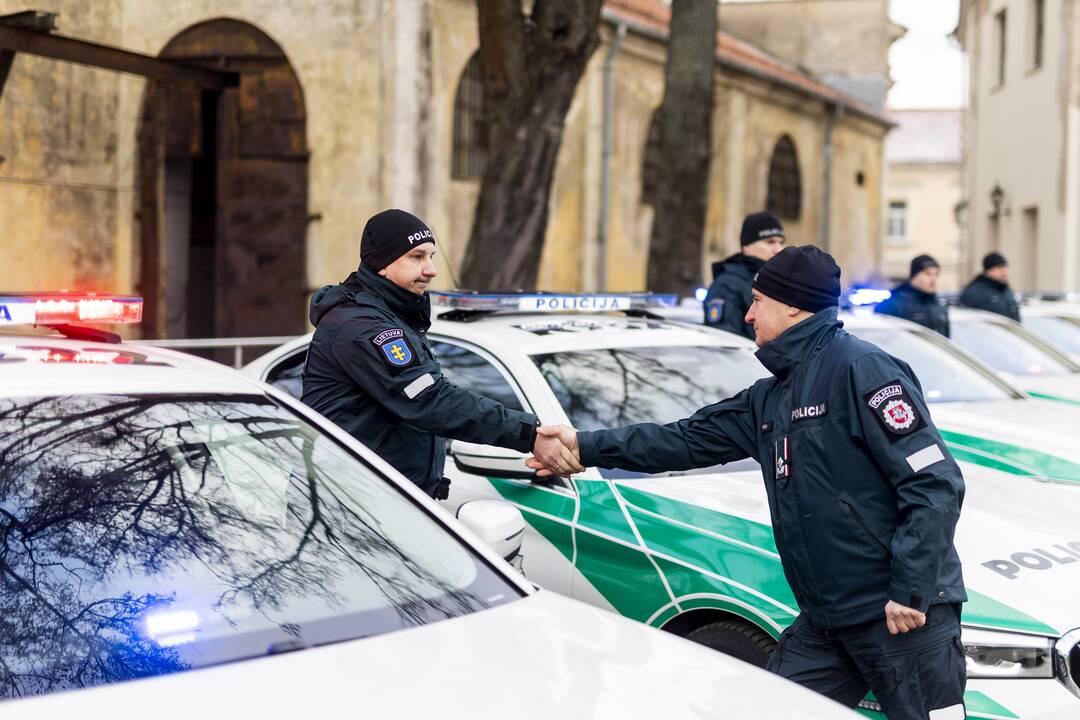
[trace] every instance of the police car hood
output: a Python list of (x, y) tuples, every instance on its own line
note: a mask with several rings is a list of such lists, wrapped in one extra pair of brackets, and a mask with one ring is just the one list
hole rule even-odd
[(363, 717), (514, 719), (566, 717), (617, 719), (655, 717), (700, 718), (761, 716), (794, 720), (858, 717), (830, 700), (704, 647), (595, 608), (542, 591), (527, 598), (471, 615), (381, 636), (156, 678), (17, 701), (0, 702), (5, 718), (72, 717), (144, 717), (184, 720), (196, 717), (312, 718)]

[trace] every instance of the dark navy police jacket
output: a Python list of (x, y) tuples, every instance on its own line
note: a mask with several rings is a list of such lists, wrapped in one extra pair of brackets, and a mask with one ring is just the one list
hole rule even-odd
[(444, 438), (502, 446), (529, 453), (535, 437), (536, 416), (511, 410), (492, 400), (451, 384), (443, 375), (426, 334), (431, 324), (429, 296), (417, 296), (363, 266), (339, 285), (323, 287), (311, 300), (310, 320), (317, 327), (310, 345), (303, 377), (303, 401), (358, 439), (431, 495), (442, 476), (445, 458)]
[(875, 307), (875, 312), (901, 318), (914, 322), (937, 332), (946, 337), (950, 336), (950, 327), (948, 315), (948, 307), (940, 303), (936, 294), (923, 292), (906, 282), (892, 290), (892, 296)]
[(744, 322), (744, 318), (749, 309), (752, 299), (752, 281), (757, 272), (765, 262), (755, 257), (739, 253), (731, 256), (722, 262), (713, 263), (714, 279), (708, 290), (703, 304), (705, 324), (744, 336), (752, 340), (756, 337), (752, 326)]
[(960, 297), (960, 302), (967, 307), (995, 313), (1009, 318), (1020, 323), (1019, 307), (1014, 295), (1008, 284), (1002, 283), (984, 275), (977, 275), (964, 290)]
[(964, 494), (963, 476), (930, 418), (918, 381), (908, 365), (844, 331), (834, 307), (811, 316), (759, 350), (756, 357), (773, 374), (733, 397), (697, 411), (692, 417), (665, 425), (641, 424), (617, 429), (578, 433), (583, 464), (646, 472), (691, 469), (753, 457), (762, 467), (775, 538), (784, 572), (802, 611), (816, 628), (838, 628), (883, 618), (888, 599), (924, 611), (932, 604), (966, 601), (960, 562), (952, 541)]

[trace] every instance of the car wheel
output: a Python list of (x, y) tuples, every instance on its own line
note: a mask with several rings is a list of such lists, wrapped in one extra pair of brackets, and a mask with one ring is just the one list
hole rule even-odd
[(687, 635), (688, 639), (759, 667), (765, 666), (777, 643), (769, 634), (754, 626), (738, 620), (725, 620), (708, 624), (694, 630)]

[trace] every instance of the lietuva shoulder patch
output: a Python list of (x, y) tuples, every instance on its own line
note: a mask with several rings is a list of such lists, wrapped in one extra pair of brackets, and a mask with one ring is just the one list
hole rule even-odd
[(405, 337), (404, 331), (399, 328), (391, 328), (376, 335), (371, 341), (378, 351), (380, 357), (388, 367), (395, 370), (407, 367), (415, 363), (416, 355)]
[(868, 407), (886, 431), (890, 438), (894, 440), (912, 433), (925, 426), (925, 420), (918, 411), (901, 382), (898, 378), (878, 387), (863, 396)]
[(717, 298), (706, 301), (706, 312), (709, 323), (719, 323), (723, 317), (724, 312), (725, 300)]

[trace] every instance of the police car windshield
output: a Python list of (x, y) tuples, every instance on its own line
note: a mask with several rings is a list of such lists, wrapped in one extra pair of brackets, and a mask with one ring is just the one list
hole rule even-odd
[(1074, 355), (1080, 355), (1080, 320), (1062, 317), (1040, 316), (1023, 316), (1023, 322), (1024, 326), (1047, 341), (1059, 348)]
[(1046, 376), (1065, 375), (1076, 371), (1067, 358), (1045, 348), (1028, 336), (1019, 328), (999, 322), (976, 320), (954, 321), (951, 325), (951, 339), (965, 349), (997, 371), (1022, 376)]
[(112, 396), (0, 398), (0, 659), (0, 700), (172, 673), (282, 651), (359, 638), (465, 614), (515, 599), (517, 591), (381, 476), (322, 433), (287, 410), (260, 396)]
[(912, 367), (922, 386), (925, 399), (930, 403), (992, 401), (1011, 399), (1020, 397), (997, 378), (975, 365), (952, 347), (946, 339), (930, 331), (891, 328), (849, 328), (853, 334), (876, 345)]
[[(645, 422), (666, 423), (687, 417), (703, 407), (734, 395), (768, 374), (749, 349), (700, 346), (661, 346), (590, 350), (536, 355), (532, 357), (575, 427), (581, 430), (592, 430)], [(601, 470), (605, 477), (629, 477), (642, 475), (626, 470)], [(751, 460), (724, 466), (726, 470), (757, 468), (757, 464)], [(697, 472), (711, 472), (714, 468), (705, 468)]]

